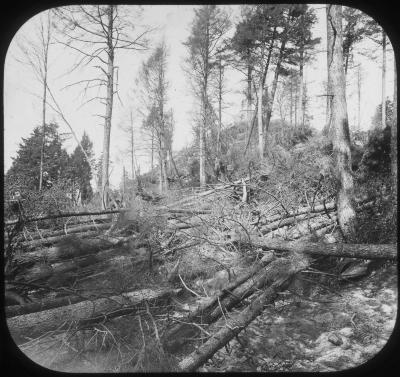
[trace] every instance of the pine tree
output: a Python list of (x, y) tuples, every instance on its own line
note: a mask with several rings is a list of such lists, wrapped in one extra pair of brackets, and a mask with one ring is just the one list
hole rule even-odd
[[(12, 165), (7, 174), (7, 179), (9, 182), (16, 181), (24, 181), (23, 187), (18, 190), (39, 190), (40, 180), (40, 167), (41, 161), (42, 139), (43, 131), (42, 126), (36, 126), (29, 138), (23, 138), (18, 150), (17, 155), (13, 160)], [(46, 139), (43, 152), (43, 188), (50, 187), (53, 182), (65, 177), (69, 160), (68, 154), (62, 147), (62, 141), (58, 132), (58, 125), (54, 123), (45, 125)]]

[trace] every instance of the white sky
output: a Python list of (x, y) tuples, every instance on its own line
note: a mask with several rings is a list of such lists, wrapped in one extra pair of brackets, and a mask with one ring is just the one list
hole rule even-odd
[[(186, 49), (182, 42), (186, 41), (190, 32), (190, 25), (194, 15), (194, 6), (178, 5), (146, 5), (141, 23), (160, 29), (152, 35), (153, 47), (164, 37), (169, 51), (167, 77), (169, 81), (169, 105), (173, 110), (175, 122), (174, 150), (179, 150), (192, 140), (192, 116), (194, 101), (191, 93), (188, 79), (182, 70), (183, 62), (186, 56)], [(41, 123), (41, 102), (38, 96), (41, 92), (41, 88), (31, 69), (23, 66), (14, 59), (20, 55), (14, 41), (22, 35), (29, 37), (34, 33), (36, 16), (23, 25), (10, 45), (5, 64), (4, 83), (4, 170), (8, 170), (15, 155), (22, 137), (28, 137), (32, 130)], [(94, 77), (97, 71), (93, 69), (77, 71), (69, 75), (64, 74), (78, 58), (70, 49), (55, 45), (50, 50), (49, 86), (68, 120), (80, 138), (85, 130), (93, 142), (96, 158), (101, 153), (103, 142), (103, 119), (94, 114), (104, 114), (104, 106), (94, 101), (81, 107), (82, 102), (80, 88), (61, 89), (66, 85), (79, 80)], [(113, 161), (110, 181), (113, 186), (117, 186), (121, 180), (123, 164), (129, 172), (129, 156), (123, 153), (126, 149), (127, 137), (119, 127), (128, 123), (129, 109), (133, 108), (135, 125), (139, 128), (141, 121), (135, 107), (138, 102), (135, 97), (135, 81), (140, 65), (148, 56), (149, 52), (126, 51), (116, 56), (116, 63), (119, 67), (119, 95), (123, 104), (115, 96), (111, 140), (111, 160)], [(314, 5), (319, 20), (313, 30), (314, 37), (321, 37), (321, 42), (316, 49), (315, 59), (305, 67), (305, 77), (309, 99), (309, 112), (313, 115), (312, 126), (321, 130), (325, 121), (325, 97), (317, 96), (323, 94), (322, 84), (326, 79), (326, 29), (324, 5)], [(362, 72), (361, 107), (361, 127), (366, 130), (370, 128), (371, 118), (381, 100), (381, 50), (371, 42), (366, 42), (358, 47), (374, 53), (378, 60), (373, 61), (359, 54), (355, 55), (355, 64), (360, 63)], [(228, 105), (223, 114), (224, 125), (229, 125), (241, 115), (241, 104), (244, 84), (240, 72), (226, 72), (228, 93), (225, 100)], [(357, 123), (357, 104), (356, 69), (350, 69), (348, 73), (347, 99), (350, 129)], [(392, 100), (393, 92), (393, 55), (390, 48), (387, 57), (387, 77), (386, 88), (387, 96)], [(70, 132), (66, 124), (49, 108), (47, 121), (56, 121), (60, 127), (60, 132)], [(142, 152), (137, 158), (143, 172), (149, 165), (149, 157)], [(238, 18), (239, 6), (227, 6), (232, 13), (233, 19)], [(65, 145), (70, 153), (77, 145), (72, 137)]]

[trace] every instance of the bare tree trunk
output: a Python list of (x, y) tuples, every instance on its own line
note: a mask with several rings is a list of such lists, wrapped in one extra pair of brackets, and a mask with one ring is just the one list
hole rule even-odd
[(381, 126), (383, 130), (386, 126), (386, 34), (383, 30), (382, 35), (382, 99)]
[(271, 90), (271, 95), (268, 102), (268, 106), (266, 120), (265, 129), (265, 133), (267, 133), (269, 128), (271, 116), (272, 116), (272, 112), (278, 81), (281, 64), (286, 43), (286, 38), (281, 44), (279, 56), (274, 75), (274, 77)]
[(109, 159), (110, 143), (111, 125), (113, 104), (114, 84), (114, 60), (113, 29), (114, 31), (113, 22), (113, 14), (114, 6), (110, 5), (108, 8), (108, 23), (107, 27), (108, 35), (107, 40), (108, 52), (107, 75), (107, 84), (106, 107), (106, 112), (104, 129), (103, 152), (102, 177), (102, 190), (101, 192), (103, 209), (107, 208), (108, 204), (109, 171)]
[(222, 120), (222, 91), (223, 87), (222, 83), (223, 77), (223, 68), (221, 60), (221, 56), (219, 59), (219, 70), (218, 91), (218, 119), (217, 140), (217, 156), (220, 157), (221, 149), (221, 140)]
[(293, 127), (293, 95), (293, 80), (290, 80), (290, 125), (292, 129)]
[(361, 66), (359, 63), (358, 67), (357, 76), (357, 89), (358, 99), (358, 103), (357, 112), (358, 110), (357, 117), (357, 130), (360, 130), (361, 128), (361, 110), (360, 112), (361, 104)]
[(342, 7), (335, 5), (327, 5), (327, 17), (328, 29), (333, 37), (328, 42), (328, 51), (330, 51), (331, 57), (328, 66), (328, 73), (331, 82), (333, 98), (332, 103), (332, 121), (331, 125), (333, 140), (333, 149), (335, 160), (336, 177), (338, 182), (337, 204), (338, 212), (338, 222), (344, 236), (354, 235), (356, 215), (353, 204), (354, 198), (353, 178), (351, 172), (351, 163), (350, 138), (345, 91), (345, 79), (343, 63), (342, 46)]
[(130, 128), (131, 138), (131, 170), (132, 180), (135, 180), (136, 176), (135, 161), (135, 157), (134, 138), (134, 130), (133, 121), (132, 112), (131, 110), (130, 114), (131, 130)]
[(47, 92), (47, 85), (48, 63), (48, 55), (50, 40), (50, 14), (48, 10), (47, 19), (47, 36), (44, 35), (45, 32), (42, 23), (42, 27), (41, 34), (42, 32), (43, 50), (43, 86), (42, 109), (42, 138), (41, 149), (40, 162), (39, 191), (43, 190), (42, 189), (43, 183), (43, 172), (44, 158), (45, 136), (46, 114)]
[(154, 166), (154, 131), (152, 128), (151, 139), (151, 169), (153, 172)]
[(396, 59), (394, 55), (394, 82), (393, 105), (393, 117), (391, 131), (391, 161), (392, 183), (392, 190), (394, 201), (397, 206), (397, 177), (398, 179), (397, 172), (397, 76)]
[(300, 50), (299, 75), (299, 96), (298, 100), (299, 116), (299, 124), (301, 129), (303, 129), (304, 125), (304, 117), (303, 98), (304, 95), (303, 90), (303, 83), (304, 77), (303, 79), (304, 72), (303, 74), (304, 64), (304, 49), (303, 45), (300, 46)]
[(253, 118), (251, 113), (252, 97), (251, 89), (252, 85), (252, 68), (250, 64), (251, 63), (248, 63), (247, 70), (247, 137), (249, 138), (251, 127), (252, 129), (252, 118)]
[[(327, 75), (326, 98), (326, 123), (323, 130), (323, 134), (326, 136), (330, 136), (331, 128), (331, 121), (332, 113), (331, 115), (332, 99), (332, 88), (330, 74), (329, 66), (332, 59), (332, 52), (328, 47), (327, 52), (327, 69), (328, 75)], [(327, 23), (327, 46), (331, 46), (333, 43), (333, 31), (328, 21)]]
[(264, 155), (264, 132), (262, 112), (263, 106), (262, 107), (263, 87), (262, 83), (261, 81), (259, 85), (258, 96), (257, 120), (258, 122), (258, 143), (259, 155), (260, 159), (262, 159)]

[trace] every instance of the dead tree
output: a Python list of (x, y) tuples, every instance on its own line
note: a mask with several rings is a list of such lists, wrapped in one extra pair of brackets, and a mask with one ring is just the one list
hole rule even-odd
[(48, 75), (49, 63), (48, 65), (49, 49), (50, 46), (53, 42), (52, 33), (51, 11), (49, 10), (39, 16), (36, 33), (32, 39), (19, 40), (17, 43), (23, 56), (23, 59), (16, 59), (20, 62), (31, 67), (37, 79), (42, 86), (42, 94), (40, 97), (42, 104), (41, 108), (42, 114), (42, 135), (40, 161), (39, 190), (40, 192), (42, 189), (43, 182), (44, 150), (46, 137), (45, 132), (46, 118)]
[(102, 161), (102, 180), (101, 195), (103, 199), (103, 208), (107, 208), (108, 202), (109, 156), (114, 94), (118, 94), (117, 89), (117, 67), (115, 61), (117, 51), (121, 49), (138, 51), (147, 49), (147, 42), (145, 37), (149, 32), (149, 28), (133, 36), (133, 26), (129, 20), (130, 15), (123, 6), (111, 5), (89, 6), (76, 6), (57, 8), (57, 14), (61, 22), (60, 32), (65, 36), (59, 42), (81, 55), (80, 59), (73, 68), (90, 65), (100, 70), (100, 76), (88, 79), (81, 80), (68, 86), (78, 85), (85, 85), (85, 95), (88, 90), (95, 88), (106, 90), (103, 95), (90, 98), (87, 102), (97, 99), (105, 104), (104, 122), (104, 131)]

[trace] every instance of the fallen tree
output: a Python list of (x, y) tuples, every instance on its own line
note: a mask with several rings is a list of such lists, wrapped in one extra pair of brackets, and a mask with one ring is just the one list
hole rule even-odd
[(210, 358), (220, 349), (236, 336), (253, 321), (256, 317), (262, 313), (264, 306), (273, 302), (281, 291), (287, 289), (296, 274), (308, 266), (306, 260), (295, 260), (281, 259), (272, 262), (267, 270), (266, 282), (271, 284), (240, 313), (229, 318), (225, 318), (225, 326), (214, 334), (204, 343), (188, 356), (183, 359), (179, 364), (181, 371), (186, 372), (193, 372)]
[[(115, 296), (84, 301), (66, 306), (14, 317), (7, 319), (7, 325), (14, 340), (19, 343), (25, 339), (39, 336), (48, 332), (57, 330), (59, 332), (65, 331), (73, 327), (79, 327), (100, 321), (120, 315), (125, 315), (133, 312), (137, 309), (137, 305), (145, 302), (169, 298), (178, 291), (170, 288), (157, 290), (143, 289), (144, 290), (130, 292)], [(117, 312), (122, 309), (125, 310)]]
[(253, 240), (253, 245), (268, 249), (281, 251), (303, 253), (314, 255), (340, 257), (345, 257), (363, 259), (380, 259), (397, 260), (397, 244), (349, 244), (343, 243), (331, 244), (317, 243), (301, 241), (285, 241), (273, 239), (260, 238)]

